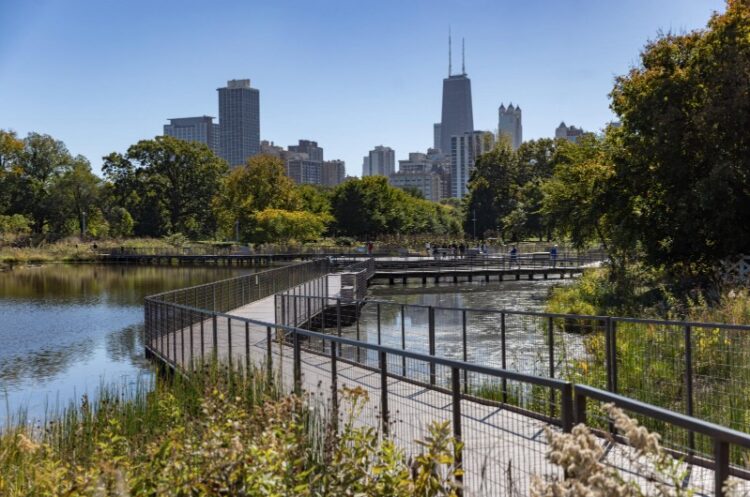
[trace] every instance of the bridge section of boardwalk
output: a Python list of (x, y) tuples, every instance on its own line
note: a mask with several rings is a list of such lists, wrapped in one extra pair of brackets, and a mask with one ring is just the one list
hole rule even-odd
[[(432, 421), (448, 421), (455, 436), (463, 442), (461, 461), (465, 474), (463, 481), (466, 495), (527, 495), (532, 475), (563, 475), (547, 462), (544, 428), (569, 431), (575, 419), (606, 431), (606, 423), (584, 409), (587, 402), (613, 401), (643, 415), (666, 417), (676, 426), (687, 427), (717, 442), (714, 459), (691, 465), (684, 483), (705, 496), (715, 492), (731, 466), (723, 455), (730, 444), (750, 448), (750, 437), (711, 425), (701, 425), (691, 418), (670, 417), (652, 406), (635, 404), (612, 393), (576, 387), (565, 381), (518, 373), (423, 353), (306, 329), (326, 310), (341, 320), (341, 305), (357, 301), (364, 288), (358, 284), (374, 274), (372, 263), (361, 263), (335, 272), (329, 261), (317, 261), (151, 297), (146, 300), (146, 346), (149, 354), (175, 369), (188, 369), (196, 363), (212, 358), (231, 363), (264, 365), (278, 377), (289, 391), (304, 392), (311, 404), (327, 409), (331, 416), (346, 416), (348, 398), (344, 388), (358, 387), (369, 399), (354, 422), (378, 429), (383, 435), (393, 438), (410, 457), (421, 451), (415, 441), (428, 435), (427, 428)], [(621, 469), (626, 475), (638, 479), (641, 462), (628, 448), (604, 437), (605, 461)], [(718, 461), (720, 471), (712, 471)]]

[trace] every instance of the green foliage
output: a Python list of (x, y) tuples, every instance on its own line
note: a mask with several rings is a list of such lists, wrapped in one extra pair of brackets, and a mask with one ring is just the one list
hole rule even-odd
[(711, 18), (706, 29), (681, 35), (667, 34), (647, 44), (641, 55), (641, 64), (618, 79), (612, 94), (612, 107), (619, 117), (623, 126), (616, 133), (621, 149), (615, 158), (616, 181), (613, 188), (619, 196), (629, 199), (629, 208), (615, 211), (613, 217), (622, 229), (629, 229), (640, 243), (648, 260), (655, 265), (667, 264), (675, 271), (682, 269), (692, 272), (711, 266), (719, 259), (747, 251), (750, 238), (747, 220), (750, 215), (750, 136), (747, 132), (750, 120), (750, 8), (744, 0), (729, 0), (725, 13), (717, 13)]
[(112, 184), (112, 195), (117, 204), (125, 208), (135, 220), (134, 232), (138, 235), (163, 236), (180, 231), (191, 237), (211, 237), (216, 229), (216, 221), (209, 207), (212, 200), (219, 190), (220, 180), (227, 170), (226, 163), (214, 155), (208, 147), (196, 142), (187, 142), (170, 137), (161, 136), (151, 140), (143, 140), (130, 147), (125, 155), (114, 153), (104, 158), (103, 173)]
[(0, 215), (0, 234), (4, 237), (10, 236), (14, 237), (26, 235), (30, 234), (31, 230), (31, 220), (25, 216), (18, 214), (11, 215)]
[(360, 426), (358, 419), (368, 399), (364, 389), (342, 391), (342, 421), (336, 431), (299, 397), (281, 395), (276, 382), (268, 378), (265, 370), (234, 371), (208, 366), (183, 378), (157, 379), (152, 391), (141, 385), (134, 394), (105, 388), (94, 402), (85, 397), (79, 405), (72, 406), (41, 430), (33, 432), (24, 422), (6, 428), (0, 435), (0, 494), (10, 497), (30, 495), (92, 495), (169, 496), (202, 495), (341, 496), (456, 497), (455, 478), (459, 473), (453, 454), (459, 447), (451, 437), (449, 423), (430, 425), (430, 436), (421, 442), (425, 450), (411, 466), (394, 443), (370, 428)]
[(382, 176), (371, 176), (360, 179), (350, 179), (335, 188), (331, 199), (332, 213), (336, 221), (335, 228), (340, 234), (362, 238), (373, 237), (384, 234), (413, 234), (418, 233), (455, 234), (459, 231), (459, 227), (455, 209), (411, 196), (403, 190), (390, 186), (387, 179)]
[(542, 237), (548, 233), (547, 222), (540, 213), (542, 198), (541, 181), (550, 175), (552, 170), (552, 159), (558, 144), (550, 139), (525, 142), (516, 152), (512, 150), (507, 140), (502, 140), (489, 152), (484, 154), (478, 158), (469, 185), (470, 192), (464, 216), (464, 232), (473, 234), (475, 216), (477, 236), (482, 237), (497, 231), (505, 238), (516, 241), (532, 236)]
[(268, 208), (256, 213), (253, 217), (253, 225), (256, 233), (251, 237), (251, 241), (263, 243), (280, 241), (285, 242), (297, 241), (302, 242), (313, 241), (320, 238), (331, 218), (329, 214), (317, 214), (305, 211), (292, 211)]

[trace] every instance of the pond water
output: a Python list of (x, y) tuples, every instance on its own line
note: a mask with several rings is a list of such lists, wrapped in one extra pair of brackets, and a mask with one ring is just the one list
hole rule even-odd
[[(373, 284), (367, 294), (373, 300), (392, 302), (395, 304), (366, 304), (361, 310), (359, 325), (359, 338), (374, 343), (378, 343), (378, 322), (380, 329), (380, 343), (397, 348), (404, 347), (412, 352), (428, 353), (429, 316), (427, 307), (403, 307), (399, 304), (455, 308), (435, 311), (435, 355), (464, 360), (464, 340), (463, 336), (464, 318), (466, 329), (466, 360), (486, 366), (502, 367), (501, 319), (499, 313), (472, 311), (464, 313), (458, 308), (518, 311), (543, 311), (551, 288), (568, 283), (572, 280), (522, 280), (498, 282), (468, 282), (432, 284), (415, 283), (404, 285)], [(543, 318), (514, 315), (506, 315), (506, 368), (520, 372), (547, 376), (549, 369), (547, 331), (547, 321)], [(559, 362), (565, 352), (569, 357), (576, 356), (581, 348), (580, 336), (555, 334), (556, 353)], [(357, 325), (343, 327), (343, 333), (353, 338), (357, 337)], [(566, 351), (558, 350), (562, 346), (569, 347)]]
[(144, 374), (150, 374), (143, 348), (143, 298), (148, 295), (172, 289), (195, 285), (252, 272), (252, 268), (83, 265), (52, 264), (40, 266), (24, 266), (0, 273), (0, 403), (0, 422), (24, 409), (30, 417), (38, 418), (81, 397), (85, 393), (92, 394), (103, 383), (133, 384)]

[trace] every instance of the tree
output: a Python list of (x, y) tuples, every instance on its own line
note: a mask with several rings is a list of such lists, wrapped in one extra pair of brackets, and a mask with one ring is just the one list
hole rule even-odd
[(234, 169), (222, 179), (221, 187), (212, 201), (213, 210), (218, 220), (219, 232), (225, 237), (233, 239), (238, 222), (242, 240), (248, 240), (255, 235), (254, 214), (267, 209), (298, 210), (301, 206), (301, 200), (293, 182), (286, 174), (283, 162), (278, 158), (267, 155), (260, 155), (250, 158), (245, 166)]
[(257, 242), (288, 242), (292, 241), (305, 242), (317, 240), (322, 235), (327, 223), (331, 221), (331, 216), (327, 214), (317, 214), (305, 211), (292, 211), (269, 208), (253, 214), (255, 234), (252, 239)]
[(612, 94), (612, 107), (621, 120), (621, 129), (611, 131), (622, 145), (615, 159), (614, 183), (624, 208), (614, 210), (612, 222), (630, 233), (642, 246), (647, 260), (653, 264), (692, 271), (710, 268), (724, 257), (746, 252), (750, 242), (750, 146), (750, 6), (746, 0), (729, 0), (725, 14), (714, 14), (706, 29), (681, 35), (667, 34), (648, 44), (642, 52), (640, 65), (618, 79)]
[(51, 200), (57, 207), (56, 211), (51, 215), (54, 231), (61, 234), (69, 234), (64, 227), (69, 220), (73, 219), (77, 224), (77, 232), (84, 235), (84, 218), (91, 220), (101, 216), (99, 203), (102, 180), (92, 173), (90, 163), (83, 156), (77, 156), (73, 161), (71, 167), (56, 179), (51, 187)]
[(113, 183), (113, 195), (119, 205), (126, 208), (135, 220), (135, 234), (150, 236), (161, 236), (180, 232), (192, 237), (213, 236), (216, 230), (216, 221), (211, 208), (211, 201), (220, 189), (220, 180), (227, 170), (227, 164), (215, 155), (206, 145), (195, 142), (187, 142), (170, 137), (160, 136), (152, 140), (143, 140), (130, 147), (125, 155), (114, 153), (104, 158), (103, 171), (107, 179)]

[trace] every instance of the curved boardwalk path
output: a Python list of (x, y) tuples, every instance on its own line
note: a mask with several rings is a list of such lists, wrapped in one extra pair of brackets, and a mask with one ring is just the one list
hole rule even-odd
[[(274, 294), (222, 312), (201, 311), (189, 306), (147, 300), (147, 351), (176, 369), (189, 368), (196, 362), (213, 357), (226, 362), (269, 366), (287, 390), (305, 393), (311, 404), (346, 419), (348, 408), (344, 389), (357, 387), (366, 392), (368, 400), (355, 420), (357, 424), (374, 428), (396, 441), (409, 458), (418, 454), (422, 448), (414, 441), (426, 438), (429, 424), (436, 421), (448, 422), (463, 444), (462, 454), (464, 495), (491, 496), (528, 495), (532, 475), (563, 477), (560, 469), (547, 463), (545, 428), (559, 431), (572, 425), (572, 386), (567, 382), (541, 378), (531, 379), (524, 375), (409, 352), (279, 325), (276, 318), (279, 311)], [(551, 389), (556, 395), (551, 415), (543, 415), (496, 401), (490, 401), (471, 394), (486, 385), (497, 386), (502, 379), (513, 383), (522, 398), (515, 404), (529, 407), (536, 401), (548, 401)], [(642, 462), (626, 447), (601, 438), (605, 451), (604, 461), (619, 468), (625, 476), (649, 485), (642, 478)], [(695, 490), (697, 495), (714, 495), (714, 471), (691, 465), (686, 474), (684, 485)], [(328, 275), (324, 291), (328, 297), (336, 298), (341, 290), (340, 276)], [(324, 287), (320, 284), (293, 286), (289, 291), (301, 295)], [(461, 386), (461, 378), (468, 378), (469, 388)]]

